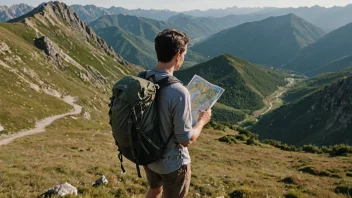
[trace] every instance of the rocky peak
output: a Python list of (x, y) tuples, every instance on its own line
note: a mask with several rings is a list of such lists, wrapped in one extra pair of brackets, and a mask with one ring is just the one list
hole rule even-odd
[(0, 21), (4, 22), (9, 20), (20, 16), (29, 12), (34, 8), (26, 4), (21, 3), (21, 4), (14, 5), (10, 7), (4, 6), (0, 6)]
[[(31, 17), (35, 18), (39, 18), (43, 17), (49, 21), (50, 23), (64, 21), (68, 23), (71, 28), (80, 32), (85, 36), (87, 42), (94, 42), (103, 49), (106, 54), (114, 58), (118, 62), (122, 64), (126, 64), (127, 62), (123, 60), (123, 58), (116, 53), (111, 46), (110, 46), (101, 38), (95, 33), (95, 31), (79, 18), (77, 14), (73, 12), (71, 8), (67, 5), (61, 2), (57, 1), (49, 1), (51, 2), (44, 3), (40, 5), (29, 13), (25, 15), (8, 22), (21, 22), (25, 23), (30, 26), (33, 24), (30, 19)], [(52, 24), (55, 25), (57, 24)]]

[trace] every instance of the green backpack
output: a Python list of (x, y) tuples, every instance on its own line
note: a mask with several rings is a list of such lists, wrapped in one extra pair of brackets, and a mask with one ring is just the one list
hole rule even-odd
[(159, 116), (157, 96), (160, 90), (172, 84), (181, 82), (175, 77), (171, 76), (164, 78), (157, 82), (154, 75), (147, 78), (147, 71), (139, 73), (138, 77), (132, 76), (126, 76), (115, 84), (112, 89), (113, 94), (111, 98), (110, 109), (109, 114), (112, 131), (113, 136), (118, 147), (119, 154), (118, 156), (121, 163), (121, 168), (124, 173), (125, 171), (123, 164), (123, 156), (129, 160), (136, 164), (136, 166), (138, 177), (141, 177), (139, 165), (147, 165), (156, 161), (162, 158), (165, 149), (174, 134), (171, 134), (165, 142), (163, 140), (159, 124)]

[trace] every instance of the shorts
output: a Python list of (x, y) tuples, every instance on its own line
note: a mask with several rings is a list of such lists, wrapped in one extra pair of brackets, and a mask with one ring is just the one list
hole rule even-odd
[(163, 187), (163, 197), (166, 198), (181, 198), (185, 197), (188, 193), (190, 184), (191, 176), (191, 164), (190, 164), (182, 166), (180, 169), (168, 174), (160, 174), (156, 173), (148, 168), (149, 167), (144, 166), (144, 170), (145, 170), (147, 176), (148, 184), (152, 189)]

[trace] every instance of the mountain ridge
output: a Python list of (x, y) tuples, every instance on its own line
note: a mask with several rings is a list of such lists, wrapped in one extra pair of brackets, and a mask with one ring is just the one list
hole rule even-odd
[[(339, 64), (335, 62), (337, 62), (352, 55), (352, 40), (349, 36), (352, 32), (352, 22), (342, 27), (329, 33), (320, 39), (316, 42), (302, 50), (300, 56), (285, 66), (286, 68), (310, 75), (310, 76), (318, 74), (322, 72), (333, 72), (338, 70), (333, 68), (333, 65), (328, 64)], [(341, 68), (345, 68), (349, 64), (344, 63), (336, 66)], [(326, 67), (326, 70), (323, 68)]]
[(314, 42), (324, 35), (324, 31), (319, 28), (292, 14), (288, 14), (280, 17), (270, 17), (261, 21), (245, 23), (241, 25), (221, 31), (202, 42), (193, 46), (191, 49), (205, 56), (215, 56), (222, 53), (229, 53), (233, 55), (241, 57), (255, 63), (261, 64), (281, 66), (292, 60), (298, 56), (301, 50), (308, 45)]

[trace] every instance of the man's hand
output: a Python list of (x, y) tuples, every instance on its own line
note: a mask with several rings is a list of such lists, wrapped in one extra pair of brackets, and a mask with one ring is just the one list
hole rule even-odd
[(210, 121), (211, 117), (211, 110), (210, 108), (204, 111), (203, 110), (201, 111), (200, 112), (198, 116), (196, 125), (193, 128), (193, 135), (189, 141), (181, 143), (180, 144), (185, 147), (189, 146), (191, 144), (196, 141), (196, 140), (199, 136), (203, 127)]
[(210, 109), (200, 111), (199, 115), (198, 116), (197, 122), (203, 122), (203, 126), (207, 124), (210, 121), (211, 117), (211, 109), (209, 108)]

